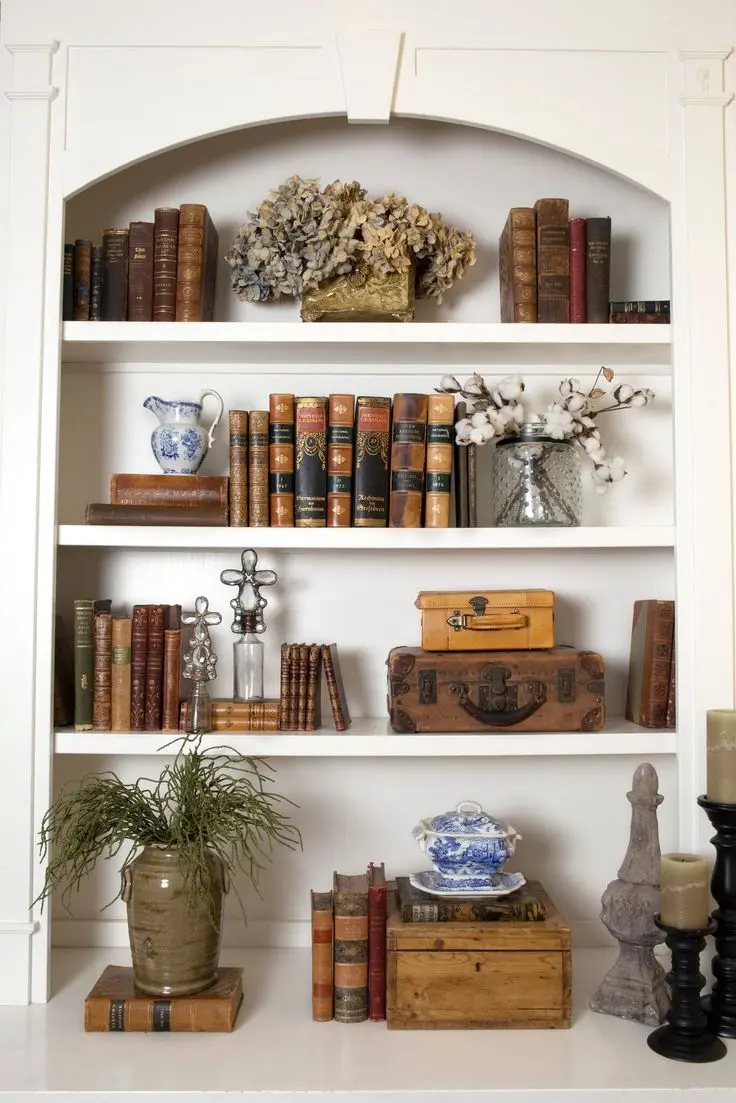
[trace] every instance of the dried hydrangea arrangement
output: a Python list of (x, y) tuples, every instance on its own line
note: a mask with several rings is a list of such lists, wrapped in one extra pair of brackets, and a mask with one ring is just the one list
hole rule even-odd
[(522, 424), (539, 423), (548, 438), (559, 440), (571, 440), (579, 445), (593, 465), (592, 475), (597, 493), (604, 494), (611, 484), (623, 478), (626, 473), (625, 462), (621, 456), (610, 457), (604, 448), (596, 419), (601, 415), (616, 411), (646, 406), (656, 397), (649, 388), (635, 389), (623, 382), (608, 390), (599, 384), (614, 382), (614, 371), (602, 366), (589, 392), (583, 392), (579, 379), (563, 378), (559, 385), (559, 400), (553, 402), (544, 414), (526, 413), (522, 400), (525, 385), (521, 376), (508, 376), (491, 389), (477, 372), (461, 385), (454, 376), (443, 376), (437, 392), (460, 394), (469, 404), (469, 416), (456, 422), (456, 441), (463, 445), (475, 444), (482, 445), (495, 438), (517, 434)]
[(371, 201), (358, 181), (348, 184), (338, 180), (320, 190), (319, 181), (293, 176), (272, 192), (241, 228), (226, 258), (232, 267), (232, 286), (239, 299), (249, 302), (266, 302), (286, 296), (299, 296), (330, 278), (366, 268), (382, 273), (403, 271), (414, 261), (418, 262), (417, 296), (441, 300), (443, 295), (476, 259), (474, 235), (446, 224), (439, 213), (429, 211), (393, 193)]

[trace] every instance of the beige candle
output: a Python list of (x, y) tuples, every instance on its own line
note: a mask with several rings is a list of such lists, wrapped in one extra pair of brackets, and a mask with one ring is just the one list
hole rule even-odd
[(736, 710), (720, 709), (707, 711), (706, 717), (707, 725), (707, 796), (709, 800), (725, 803), (736, 803)]
[(698, 929), (706, 927), (709, 921), (709, 867), (707, 859), (689, 854), (675, 853), (661, 856), (660, 879), (661, 883), (660, 920), (664, 925), (684, 929)]

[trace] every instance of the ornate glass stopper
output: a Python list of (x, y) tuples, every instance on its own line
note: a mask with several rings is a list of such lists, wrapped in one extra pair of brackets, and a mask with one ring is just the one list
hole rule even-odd
[(187, 708), (187, 733), (211, 731), (210, 701), (207, 683), (216, 678), (217, 655), (213, 652), (209, 631), (210, 627), (221, 623), (222, 617), (219, 612), (210, 611), (208, 599), (200, 595), (195, 602), (195, 611), (182, 613), (181, 619), (182, 625), (193, 625), (193, 632), (188, 641), (190, 649), (184, 653), (183, 677), (193, 682)]
[(235, 615), (230, 629), (241, 638), (233, 646), (234, 670), (234, 700), (263, 700), (263, 644), (258, 635), (263, 634), (266, 629), (263, 613), (268, 601), (260, 592), (261, 586), (273, 586), (279, 577), (273, 570), (257, 570), (258, 556), (254, 549), (245, 549), (241, 556), (242, 570), (225, 569), (219, 577), (224, 584), (238, 587), (237, 596), (229, 601)]

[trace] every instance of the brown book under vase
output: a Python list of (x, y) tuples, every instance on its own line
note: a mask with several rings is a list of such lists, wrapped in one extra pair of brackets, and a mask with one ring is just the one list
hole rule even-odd
[(84, 1007), (84, 1030), (90, 1032), (232, 1032), (243, 996), (242, 983), (242, 968), (219, 968), (215, 985), (195, 995), (164, 998), (142, 994), (135, 987), (132, 968), (108, 965), (86, 997)]
[(91, 525), (172, 526), (198, 527), (227, 527), (228, 521), (227, 507), (212, 506), (148, 505), (115, 505), (104, 503), (90, 503), (85, 510), (85, 523)]

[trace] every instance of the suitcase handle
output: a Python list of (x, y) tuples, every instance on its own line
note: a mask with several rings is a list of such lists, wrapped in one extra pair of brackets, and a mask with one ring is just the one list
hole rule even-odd
[(484, 631), (524, 628), (529, 625), (529, 618), (523, 614), (511, 614), (501, 611), (482, 615), (464, 614), (457, 613), (447, 618), (447, 624), (455, 630), (466, 629)]
[(472, 717), (482, 723), (497, 727), (509, 727), (520, 723), (534, 714), (547, 700), (546, 692), (544, 684), (540, 682), (530, 683), (532, 698), (526, 705), (514, 709), (487, 711), (482, 709), (469, 699), (469, 689), (466, 683), (454, 683), (449, 686), (449, 690), (457, 699), (462, 708)]

